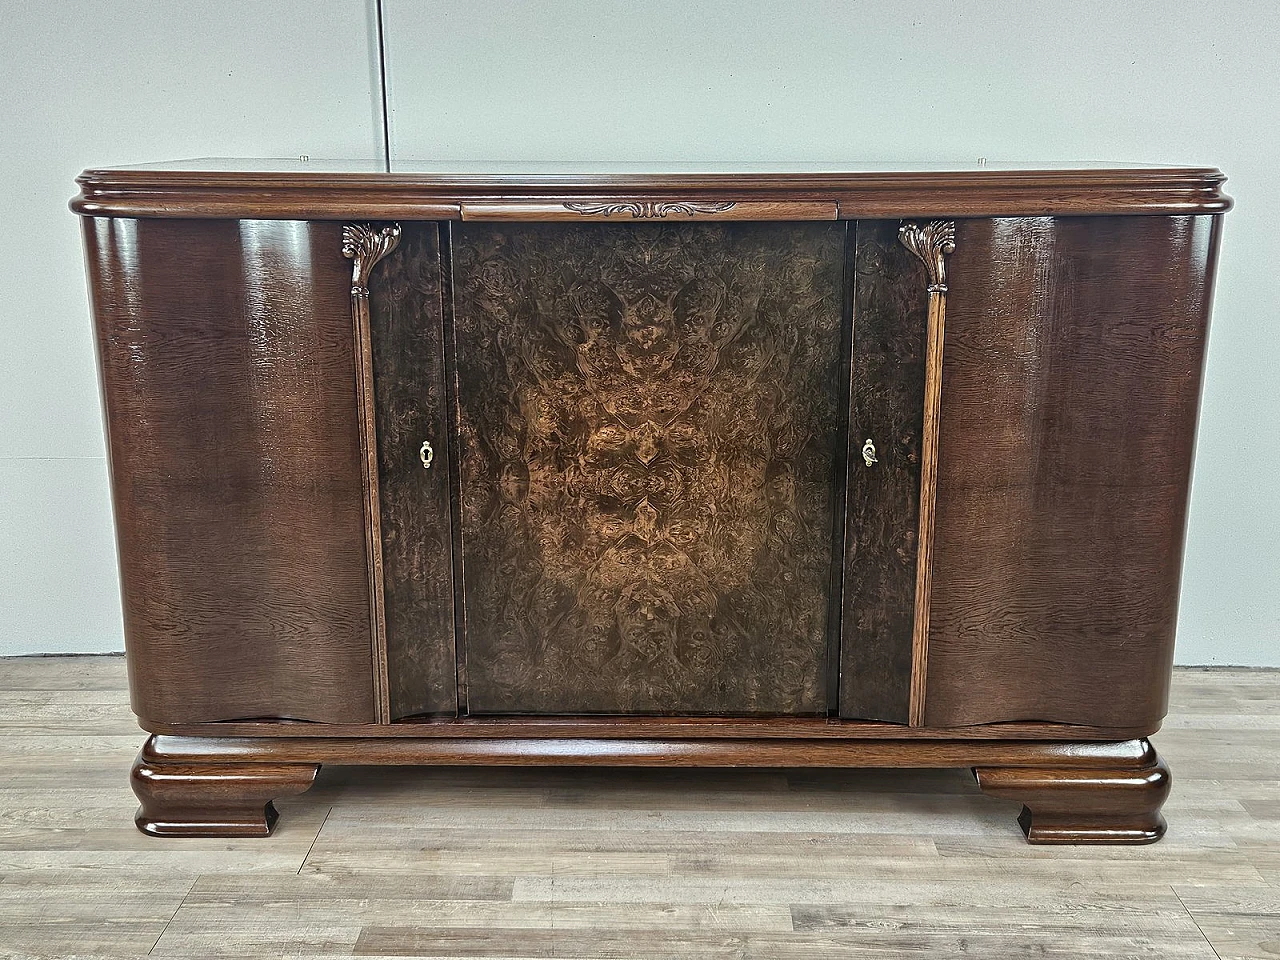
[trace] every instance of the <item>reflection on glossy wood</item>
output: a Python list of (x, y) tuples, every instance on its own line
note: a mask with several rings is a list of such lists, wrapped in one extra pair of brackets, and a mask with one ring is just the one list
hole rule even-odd
[(1145, 740), (1146, 750), (1136, 762), (1081, 769), (978, 767), (975, 772), (980, 788), (989, 795), (1022, 801), (1024, 806), (1018, 822), (1030, 842), (1062, 844), (1087, 843), (1152, 843), (1164, 836), (1166, 824), (1159, 811), (1170, 792), (1169, 768)]
[[(925, 337), (928, 301), (924, 268), (898, 240), (898, 221), (859, 221), (855, 233), (852, 389), (848, 438), (849, 448), (840, 662), (840, 716), (907, 723), (911, 676), (925, 366)], [(866, 440), (874, 440), (877, 462), (868, 465), (860, 450)]]
[(213, 161), (206, 171), (139, 167), (86, 171), (78, 180), (82, 193), (70, 204), (79, 214), (107, 216), (294, 217), (379, 220), (465, 218), (465, 209), (520, 221), (542, 216), (548, 205), (569, 202), (614, 203), (670, 202), (681, 198), (699, 202), (770, 203), (820, 202), (836, 206), (840, 218), (898, 219), (905, 218), (1221, 213), (1230, 208), (1221, 172), (1211, 167), (1146, 167), (1122, 169), (1090, 164), (1071, 169), (959, 169), (942, 164), (895, 171), (876, 164), (833, 171), (817, 168), (799, 172), (737, 171), (674, 173), (627, 165), (529, 164), (525, 170), (458, 168), (432, 173), (317, 173), (305, 164), (278, 163), (279, 170), (234, 170), (234, 161)]
[(825, 711), (835, 453), (842, 374), (839, 355), (842, 225), (462, 226), (455, 231), (454, 272), (459, 387), (468, 700), (472, 712), (816, 713)]
[(337, 224), (316, 223), (85, 220), (110, 453), (128, 650), (133, 668), (133, 705), (138, 715), (159, 721), (186, 722), (268, 717), (355, 722), (373, 720), (368, 591), (348, 275)]
[(1187, 498), (1217, 232), (1214, 218), (1136, 218), (963, 220), (950, 263), (930, 652), (926, 716), (932, 726), (1019, 720), (1156, 726), (1164, 713), (1173, 645)]
[(275, 821), (269, 800), (307, 789), (320, 763), (478, 765), (813, 767), (919, 767), (974, 766), (980, 787), (991, 795), (1021, 800), (1027, 805), (1019, 821), (1031, 843), (1153, 842), (1165, 832), (1159, 809), (1169, 793), (1168, 770), (1146, 739), (1112, 743), (1079, 743), (1035, 741), (807, 740), (502, 738), (383, 738), (291, 737), (250, 739), (157, 736), (148, 739), (134, 768), (134, 788), (144, 804), (138, 815), (139, 828), (156, 835), (217, 836), (266, 835)]
[(369, 311), (369, 278), (375, 266), (398, 245), (401, 231), (399, 225), (347, 224), (342, 227), (342, 255), (352, 260), (351, 302), (355, 344), (358, 423), (360, 438), (366, 554), (369, 583), (375, 718), (382, 724), (390, 721), (384, 597), (382, 532), (380, 520), (382, 513), (379, 484), (373, 370), (373, 349)]
[[(391, 718), (424, 714), (455, 714), (457, 707), (454, 634), (452, 534), (450, 515), (448, 431), (444, 387), (441, 261), (437, 223), (403, 223), (400, 245), (379, 267), (371, 283), (370, 305), (381, 518), (384, 595)], [(430, 466), (425, 465), (424, 442), (430, 445)]]

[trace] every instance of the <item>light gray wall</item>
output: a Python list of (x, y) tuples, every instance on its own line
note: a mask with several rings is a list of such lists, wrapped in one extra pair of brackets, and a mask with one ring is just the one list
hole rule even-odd
[[(1227, 217), (1196, 468), (1178, 647), (1180, 663), (1280, 664), (1280, 486), (1273, 478), (1280, 467), (1280, 345), (1270, 308), (1280, 202), (1268, 179), (1280, 165), (1280, 126), (1273, 73), (1280, 54), (1280, 7), (1274, 4), (1189, 2), (1087, 3), (696, 2), (692, 0), (423, 3), (385, 0), (392, 159), (885, 160), (1103, 160), (1217, 164), (1227, 172), (1239, 207)], [(72, 176), (84, 165), (198, 155), (378, 155), (369, 3), (209, 5), (209, 23), (189, 12), (94, 15), (95, 4), (30, 3), (0, 43), (10, 73), (0, 116), (10, 133), (3, 182), (18, 186), (0, 263), (0, 322), (7, 346), (0, 384), (0, 565), (0, 652), (118, 649), (120, 637), (97, 401), (75, 223), (64, 208)]]
[(83, 0), (28, 0), (6, 5), (0, 27), (0, 213), (0, 413), (0, 653), (118, 651), (123, 642), (102, 426), (77, 218), (67, 208), (76, 176), (87, 166), (195, 156), (369, 156), (381, 153), (382, 142), (374, 34), (365, 0), (325, 0), (322, 17), (308, 0), (112, 3)]

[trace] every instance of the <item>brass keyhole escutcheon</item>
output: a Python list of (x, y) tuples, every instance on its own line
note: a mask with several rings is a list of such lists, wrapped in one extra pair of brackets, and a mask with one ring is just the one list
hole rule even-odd
[(878, 462), (877, 453), (875, 446), (872, 439), (868, 438), (862, 447), (861, 452), (866, 466), (870, 467)]
[(434, 450), (430, 440), (424, 440), (419, 451), (419, 457), (424, 469), (430, 469), (434, 458)]

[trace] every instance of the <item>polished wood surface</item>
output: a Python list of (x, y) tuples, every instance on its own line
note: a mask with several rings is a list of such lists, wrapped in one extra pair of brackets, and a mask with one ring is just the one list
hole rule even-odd
[(1190, 472), (1218, 229), (1215, 217), (962, 220), (948, 266), (949, 286), (926, 718), (930, 726), (1032, 720), (1127, 726), (1158, 723), (1164, 713), (1173, 643)]
[(273, 785), (285, 796), (306, 788), (318, 763), (542, 766), (546, 765), (655, 767), (974, 767), (981, 788), (992, 795), (1022, 800), (1026, 804), (1019, 822), (1031, 843), (1141, 843), (1159, 840), (1166, 827), (1158, 811), (1170, 791), (1168, 769), (1147, 740), (1112, 742), (997, 741), (734, 739), (729, 737), (678, 739), (636, 738), (373, 738), (302, 737), (276, 738), (182, 737), (154, 735), (146, 742), (134, 768), (135, 790), (144, 804), (137, 817), (140, 828), (158, 835), (197, 836), (247, 835), (269, 831), (274, 821), (269, 803), (263, 816), (263, 801), (271, 799)]
[(817, 168), (790, 172), (727, 166), (713, 171), (669, 172), (585, 165), (522, 165), (477, 172), (478, 166), (430, 172), (380, 173), (319, 171), (305, 163), (278, 162), (255, 172), (252, 162), (200, 161), (187, 165), (87, 170), (79, 179), (81, 190), (71, 209), (86, 215), (144, 217), (412, 219), (459, 219), (465, 207), (518, 220), (542, 215), (549, 203), (740, 203), (835, 203), (840, 218), (1020, 217), (1141, 214), (1199, 214), (1224, 212), (1232, 203), (1221, 190), (1225, 177), (1214, 168), (1080, 166), (1066, 169), (1016, 167), (896, 169), (882, 165)]
[(840, 351), (844, 224), (681, 224), (453, 227), (454, 311), (458, 381), (467, 710), (475, 713), (821, 714), (828, 710), (827, 673), (840, 396), (848, 377)]
[[(928, 297), (921, 294), (926, 283), (924, 266), (898, 241), (898, 221), (864, 221), (857, 222), (852, 287), (852, 379), (848, 437), (839, 689), (839, 716), (907, 723), (912, 665)], [(868, 440), (875, 447), (871, 464), (861, 451)]]
[(838, 219), (838, 204), (834, 201), (781, 200), (777, 201), (581, 201), (546, 202), (545, 201), (511, 200), (461, 202), (460, 220), (566, 221), (575, 222), (606, 220), (655, 220), (797, 221)]
[(1037, 723), (1006, 723), (949, 727), (911, 727), (896, 723), (810, 717), (616, 716), (491, 715), (453, 718), (415, 717), (387, 725), (329, 723), (304, 725), (289, 721), (221, 722), (215, 729), (205, 724), (166, 724), (144, 721), (139, 724), (148, 732), (173, 736), (286, 737), (302, 735), (310, 737), (542, 737), (596, 739), (605, 738), (677, 739), (730, 737), (744, 739), (887, 739), (962, 740), (1048, 739), (1077, 742), (1117, 741), (1143, 738), (1154, 732), (1154, 727), (1129, 728)]
[(134, 710), (148, 720), (185, 722), (284, 717), (321, 721), (360, 722), (373, 720), (369, 609), (348, 265), (341, 255), (338, 224), (285, 222), (86, 219), (84, 223), (108, 436)]
[(451, 457), (444, 364), (444, 314), (439, 226), (431, 222), (405, 224), (398, 246), (379, 266), (371, 284), (370, 307), (373, 346), (372, 373), (376, 405), (377, 463), (380, 494), (386, 641), (391, 719), (424, 714), (456, 714), (457, 701), (450, 476)]
[(1168, 767), (1146, 740), (1147, 749), (1136, 762), (1101, 764), (1091, 768), (976, 767), (975, 774), (979, 787), (989, 795), (1025, 802), (1018, 821), (1029, 841), (1036, 843), (1076, 844), (1081, 843), (1150, 843), (1161, 839), (1167, 828), (1160, 811), (1172, 788)]
[[(1222, 175), (1205, 168), (784, 171), (507, 170), (315, 173), (285, 164), (251, 171), (148, 169), (86, 173), (76, 210), (153, 215), (85, 218), (113, 472), (135, 710), (156, 736), (138, 769), (144, 830), (266, 831), (269, 798), (320, 762), (673, 764), (976, 765), (988, 789), (1024, 800), (1030, 840), (1147, 841), (1158, 835), (1167, 774), (1143, 741), (1165, 716), (1195, 419), (1220, 217)], [(954, 229), (955, 249), (945, 263), (923, 239)]]
[(141, 804), (134, 820), (138, 829), (149, 835), (161, 837), (265, 837), (271, 833), (279, 819), (273, 801), (303, 792), (311, 786), (319, 769), (316, 764), (211, 764), (168, 762), (156, 763), (144, 746), (131, 771), (133, 789)]

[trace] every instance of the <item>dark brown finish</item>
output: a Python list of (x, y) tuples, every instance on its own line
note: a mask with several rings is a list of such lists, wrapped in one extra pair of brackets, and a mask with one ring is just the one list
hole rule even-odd
[[(925, 364), (925, 338), (928, 302), (924, 267), (898, 240), (898, 221), (859, 221), (856, 226), (853, 272), (853, 354), (848, 446), (839, 714), (844, 717), (907, 723), (911, 681)], [(869, 466), (861, 452), (866, 440), (874, 441), (877, 461)]]
[(357, 399), (367, 569), (369, 582), (371, 647), (375, 718), (381, 724), (391, 720), (385, 622), (382, 531), (380, 521), (382, 510), (378, 478), (377, 411), (374, 397), (373, 350), (369, 309), (369, 278), (376, 264), (399, 244), (400, 225), (377, 227), (371, 224), (346, 224), (342, 230), (342, 254), (352, 260), (351, 308), (354, 331)]
[(847, 378), (839, 356), (843, 225), (741, 224), (463, 226), (454, 228), (454, 280), (468, 701), (470, 713), (825, 713), (828, 621), (839, 397)]
[(280, 717), (351, 723), (373, 720), (369, 621), (348, 269), (336, 224), (88, 219), (84, 222), (110, 453), (133, 707), (138, 716), (159, 722), (188, 722)]
[(1158, 812), (1169, 790), (1168, 770), (1145, 739), (1111, 743), (1075, 743), (1028, 741), (769, 740), (720, 738), (662, 739), (623, 739), (451, 737), (355, 738), (296, 737), (267, 739), (151, 736), (134, 767), (134, 789), (143, 802), (137, 820), (144, 832), (166, 836), (266, 836), (276, 818), (269, 800), (305, 791), (322, 763), (542, 766), (546, 765), (658, 767), (906, 767), (973, 766), (981, 788), (990, 795), (1026, 801), (1020, 822), (1032, 843), (1097, 842), (1151, 842), (1163, 835), (1164, 823)]
[[(384, 598), (391, 718), (423, 714), (455, 714), (457, 709), (454, 633), (452, 536), (450, 513), (448, 424), (446, 414), (439, 226), (434, 223), (404, 223), (399, 246), (378, 267), (369, 287), (381, 519)], [(431, 462), (423, 466), (424, 442)]]
[(926, 719), (931, 726), (1030, 720), (1156, 728), (1165, 711), (1172, 656), (1187, 497), (1217, 235), (1217, 219), (1140, 217), (963, 221), (950, 262), (935, 560)]
[(789, 173), (728, 168), (712, 172), (639, 172), (625, 165), (526, 165), (524, 171), (501, 169), (479, 174), (475, 169), (417, 173), (318, 173), (306, 163), (277, 162), (272, 169), (248, 173), (231, 160), (191, 161), (183, 166), (87, 170), (80, 178), (81, 194), (71, 204), (76, 213), (101, 216), (338, 218), (367, 220), (460, 218), (463, 205), (498, 201), (517, 219), (527, 219), (525, 205), (572, 202), (611, 203), (691, 201), (774, 202), (819, 201), (837, 204), (839, 217), (847, 219), (1220, 213), (1232, 204), (1222, 191), (1223, 175), (1212, 167), (1127, 168), (1092, 165), (1070, 169), (925, 167), (900, 171), (875, 165), (840, 172), (813, 168)]
[(1146, 740), (1144, 753), (1136, 761), (1106, 762), (1090, 767), (977, 767), (974, 772), (982, 790), (989, 795), (1025, 802), (1018, 822), (1031, 843), (1152, 843), (1164, 835), (1166, 824), (1159, 811), (1172, 787), (1168, 767)]
[(312, 784), (320, 767), (313, 763), (244, 762), (219, 763), (174, 761), (157, 758), (152, 751), (153, 737), (144, 746), (131, 770), (131, 784), (141, 804), (134, 820), (141, 832), (160, 837), (264, 837), (270, 834), (279, 816), (272, 801), (305, 792)]
[[(1218, 229), (1227, 199), (1210, 169), (899, 171), (641, 175), (631, 170), (327, 175), (283, 172), (117, 171), (86, 174), (79, 211), (149, 211), (148, 220), (85, 220), (112, 466), (134, 710), (153, 736), (138, 763), (139, 825), (152, 833), (265, 834), (273, 798), (304, 790), (321, 762), (824, 766), (973, 766), (984, 791), (1020, 799), (1032, 842), (1144, 842), (1158, 838), (1169, 774), (1146, 740), (1165, 712), (1194, 427)], [(961, 216), (948, 262), (933, 556), (919, 545), (928, 485), (921, 401), (931, 367), (921, 337), (943, 305), (894, 233), (898, 216), (922, 224)], [(340, 226), (364, 220), (405, 240), (353, 300)], [(552, 216), (578, 217), (559, 223), (390, 223), (390, 217)], [(796, 217), (832, 212), (892, 222), (750, 222), (744, 214)], [(913, 563), (932, 585), (911, 602)], [(374, 703), (383, 661), (393, 691)], [(335, 222), (268, 222), (261, 216), (333, 218)]]
[(215, 733), (227, 737), (376, 737), (380, 738), (445, 737), (519, 738), (542, 737), (578, 739), (684, 739), (688, 738), (797, 739), (1024, 740), (1057, 740), (1067, 742), (1119, 741), (1140, 738), (1150, 732), (1148, 728), (1095, 727), (1037, 723), (1009, 723), (942, 728), (908, 727), (895, 723), (859, 721), (812, 717), (596, 716), (493, 715), (455, 718), (416, 718), (388, 725), (334, 724), (302, 724), (291, 722), (227, 722), (214, 728), (200, 724), (141, 724), (147, 732), (187, 738)]
[(549, 202), (512, 200), (462, 202), (459, 216), (463, 220), (549, 221), (622, 220), (666, 219), (671, 221), (706, 220), (739, 221), (798, 221), (838, 219), (838, 204), (834, 201), (718, 201), (704, 202), (695, 200), (617, 201), (583, 201)]
[(362, 737), (346, 738), (301, 736), (269, 738), (151, 736), (140, 755), (150, 763), (385, 764), (475, 765), (494, 762), (506, 765), (644, 766), (845, 767), (1029, 767), (1065, 770), (1143, 768), (1154, 751), (1146, 740), (1136, 739), (1110, 743), (1013, 740), (901, 741), (896, 738), (866, 740), (644, 737), (624, 738)]

